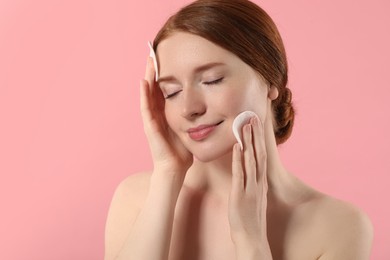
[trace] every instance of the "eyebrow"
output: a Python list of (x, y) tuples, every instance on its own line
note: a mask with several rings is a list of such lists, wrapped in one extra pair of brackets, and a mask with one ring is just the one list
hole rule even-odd
[[(227, 64), (220, 62), (209, 62), (211, 63), (207, 63), (198, 67), (193, 70), (193, 73), (199, 73), (207, 70), (211, 68), (219, 66), (223, 66)], [(170, 81), (174, 81), (177, 79), (173, 76), (168, 76), (164, 77), (160, 77), (158, 80), (158, 83)]]

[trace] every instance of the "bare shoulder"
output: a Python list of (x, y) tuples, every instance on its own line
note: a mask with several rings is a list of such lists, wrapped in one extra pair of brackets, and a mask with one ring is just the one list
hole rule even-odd
[(330, 259), (352, 259), (356, 260), (361, 259), (369, 259), (369, 258), (373, 236), (373, 226), (367, 214), (353, 204), (340, 200), (324, 194), (319, 194), (309, 204), (309, 208), (313, 215), (313, 221), (316, 223), (315, 228), (321, 236), (324, 247), (322, 255), (319, 259), (323, 260)]
[(134, 196), (141, 196), (147, 194), (150, 179), (151, 175), (151, 172), (138, 172), (140, 173), (133, 174), (125, 178), (118, 186), (115, 192), (114, 197), (114, 199), (116, 195), (124, 196), (128, 198), (129, 199), (134, 198)]
[(127, 177), (120, 183), (116, 189), (113, 197), (111, 203), (109, 213), (109, 217), (113, 214), (121, 213), (121, 215), (124, 213), (130, 213), (130, 211), (137, 211), (138, 207), (142, 206), (142, 204), (148, 192), (151, 172), (141, 172), (139, 173), (133, 174)]
[(148, 192), (151, 172), (141, 172), (129, 176), (120, 183), (116, 189), (111, 202), (106, 221), (105, 236), (105, 260), (114, 259), (115, 255), (119, 252), (129, 233), (132, 225), (137, 217), (141, 209)]

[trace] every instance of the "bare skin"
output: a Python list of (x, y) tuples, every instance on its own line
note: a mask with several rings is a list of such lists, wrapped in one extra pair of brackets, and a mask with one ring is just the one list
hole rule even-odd
[[(273, 131), (271, 102), (278, 96), (277, 90), (271, 86), (267, 87), (254, 71), (235, 56), (202, 38), (184, 33), (175, 33), (159, 45), (158, 51), (162, 77), (169, 75), (170, 82), (159, 82), (163, 96), (176, 93), (175, 99), (164, 101), (154, 85), (154, 70), (151, 59), (148, 63), (145, 80), (141, 82), (141, 107), (145, 128), (154, 161), (154, 171), (131, 175), (119, 185), (112, 200), (106, 227), (106, 260), (121, 259), (168, 259), (173, 260), (186, 259), (298, 259), (337, 259), (350, 260), (369, 259), (372, 237), (372, 226), (366, 215), (354, 206), (328, 196), (309, 187), (286, 170), (280, 160)], [(243, 127), (244, 141), (244, 151), (237, 150), (230, 128), (233, 117), (243, 110), (252, 110), (259, 116), (259, 120), (252, 119), (249, 124)], [(223, 121), (210, 136), (201, 141), (191, 140), (185, 130), (196, 122), (218, 122)], [(200, 73), (195, 70), (200, 64), (223, 63)], [(223, 75), (223, 84), (211, 87), (203, 82), (212, 82)], [(162, 107), (166, 116), (160, 114)]]

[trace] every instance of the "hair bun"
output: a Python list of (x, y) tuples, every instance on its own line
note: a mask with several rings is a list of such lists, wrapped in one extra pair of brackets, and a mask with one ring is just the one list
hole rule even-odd
[(294, 123), (295, 114), (295, 110), (293, 106), (292, 99), (292, 94), (290, 88), (284, 88), (282, 93), (280, 93), (279, 98), (274, 101), (273, 105), (275, 120), (275, 135), (277, 143), (278, 144), (284, 143), (291, 135)]

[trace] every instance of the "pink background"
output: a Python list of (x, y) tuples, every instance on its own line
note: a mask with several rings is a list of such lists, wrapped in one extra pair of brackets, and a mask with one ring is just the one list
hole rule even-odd
[[(0, 207), (0, 259), (28, 260), (102, 259), (104, 250), (104, 225), (111, 198), (116, 187), (122, 179), (135, 172), (151, 168), (151, 162), (139, 112), (139, 80), (143, 75), (148, 50), (146, 42), (153, 39), (155, 34), (167, 17), (187, 1), (77, 0), (0, 0)], [(390, 196), (390, 161), (387, 157), (390, 153), (389, 79), (390, 43), (390, 2), (386, 0), (303, 1), (256, 0), (274, 18), (284, 38), (290, 65), (290, 86), (297, 109), (296, 125), (291, 139), (280, 148), (285, 163), (292, 172), (319, 190), (355, 204), (368, 213), (374, 225), (375, 231), (372, 259), (390, 259), (390, 212), (388, 200)]]

